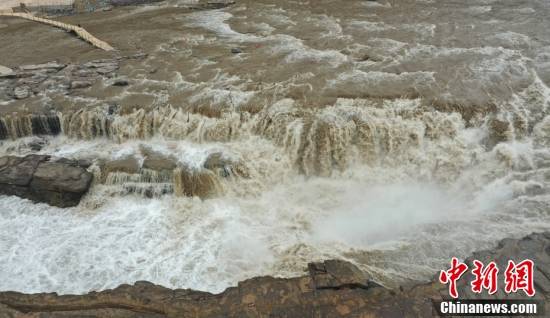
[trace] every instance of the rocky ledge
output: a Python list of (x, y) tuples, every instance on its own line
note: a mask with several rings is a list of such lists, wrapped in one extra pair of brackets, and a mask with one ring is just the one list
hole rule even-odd
[(81, 64), (62, 64), (55, 61), (42, 64), (35, 64), (23, 65), (13, 69), (3, 66), (0, 69), (0, 101), (22, 100), (42, 93), (48, 90), (56, 90), (67, 94), (75, 90), (85, 89), (91, 87), (99, 78), (110, 78), (112, 85), (119, 86), (125, 82), (116, 78), (116, 72), (119, 68), (121, 60), (128, 59), (138, 59), (147, 56), (143, 54), (137, 54), (132, 56), (121, 57), (113, 59), (107, 59), (95, 60)]
[[(0, 292), (0, 317), (216, 317), (435, 317), (432, 301), (448, 298), (447, 288), (436, 281), (421, 283), (395, 290), (388, 289), (372, 281), (369, 276), (350, 263), (338, 260), (330, 260), (320, 263), (311, 263), (308, 267), (308, 275), (287, 279), (268, 277), (257, 277), (239, 283), (237, 287), (232, 287), (219, 294), (214, 294), (184, 289), (170, 289), (147, 282), (137, 282), (133, 285), (122, 285), (112, 290), (89, 293), (85, 295), (25, 294), (14, 292)], [(549, 304), (548, 274), (550, 269), (550, 232), (529, 235), (522, 239), (505, 239), (493, 250), (478, 252), (473, 255), (476, 259), (503, 261), (510, 259), (518, 261), (528, 257), (536, 263), (535, 280), (536, 298), (544, 300)], [(459, 291), (464, 298), (472, 298), (465, 283), (460, 286)], [(474, 296), (480, 298), (506, 298), (506, 295), (488, 295), (484, 293)], [(465, 261), (472, 266), (471, 258)]]
[(78, 205), (82, 196), (87, 192), (92, 180), (92, 174), (85, 169), (85, 163), (76, 162), (64, 159), (59, 159), (53, 162), (49, 156), (41, 155), (29, 155), (24, 157), (8, 156), (0, 157), (0, 194), (20, 196), (38, 202), (44, 202), (54, 206), (67, 207)]

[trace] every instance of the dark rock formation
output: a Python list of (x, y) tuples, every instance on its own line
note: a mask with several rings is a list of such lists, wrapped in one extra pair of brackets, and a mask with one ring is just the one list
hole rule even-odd
[(348, 272), (358, 272), (354, 265), (346, 262), (340, 262), (340, 272), (332, 273), (338, 275), (342, 272), (343, 277), (337, 277), (330, 289), (316, 289), (314, 282), (317, 275), (325, 275), (316, 273), (301, 277), (286, 279), (267, 277), (259, 277), (244, 281), (218, 295), (190, 290), (172, 290), (146, 282), (137, 282), (133, 285), (122, 285), (115, 289), (81, 296), (58, 296), (54, 294), (42, 294), (28, 295), (12, 292), (0, 293), (0, 303), (11, 309), (25, 313), (32, 312), (41, 313), (40, 317), (57, 317), (63, 311), (70, 311), (73, 317), (81, 316), (96, 317), (332, 317), (341, 317), (370, 312), (375, 317), (402, 317), (402, 313), (406, 312), (413, 316), (428, 316), (431, 312), (431, 304), (429, 300), (411, 298), (407, 295), (397, 295), (379, 287), (367, 288), (360, 284), (356, 287), (347, 285), (338, 285), (337, 280), (348, 281)]
[(239, 54), (242, 53), (242, 49), (237, 47), (231, 49), (231, 53), (235, 54)]
[[(466, 259), (465, 262), (470, 268), (473, 268), (473, 260), (478, 260), (485, 264), (494, 261), (497, 265), (503, 275), (509, 260), (512, 260), (517, 263), (527, 259), (533, 260), (535, 265), (534, 276), (535, 289), (537, 293), (534, 298), (543, 299), (547, 299), (550, 295), (550, 232), (534, 233), (520, 240), (512, 239), (505, 239), (501, 241), (495, 249), (475, 252), (472, 256)], [(499, 287), (497, 293), (491, 296), (485, 291), (479, 294), (473, 293), (468, 283), (474, 278), (471, 272), (467, 272), (458, 283), (458, 291), (461, 297), (469, 299), (491, 298), (506, 299), (523, 297), (523, 293), (511, 294), (506, 294), (503, 289)]]
[(77, 163), (69, 160), (51, 161), (48, 156), (40, 155), (30, 155), (25, 157), (6, 156), (0, 158), (0, 194), (11, 195), (15, 195), (38, 202), (44, 202), (54, 206), (67, 207), (78, 205), (82, 196), (87, 192), (92, 180), (92, 174), (87, 171)]
[[(389, 290), (371, 281), (368, 276), (353, 265), (344, 261), (332, 260), (308, 265), (309, 275), (286, 279), (267, 277), (257, 277), (239, 283), (237, 287), (232, 287), (219, 294), (213, 294), (184, 289), (173, 290), (146, 282), (137, 282), (133, 285), (122, 285), (114, 289), (82, 295), (35, 294), (31, 295), (14, 292), (0, 292), (0, 317), (16, 317), (27, 313), (33, 316), (46, 318), (57, 317), (240, 317), (428, 317), (435, 316), (432, 301), (447, 298), (447, 288), (436, 281), (396, 290)], [(550, 231), (542, 234), (532, 234), (520, 240), (512, 239), (503, 240), (494, 250), (475, 253), (473, 257), (486, 261), (531, 258), (537, 266), (535, 279), (538, 299), (549, 299), (547, 280), (539, 275), (546, 275), (549, 269)], [(502, 295), (492, 296), (483, 295), (479, 298), (502, 298)], [(466, 298), (475, 296), (464, 294)]]
[(115, 86), (128, 86), (129, 84), (129, 80), (125, 77), (117, 77), (119, 78), (115, 78), (112, 85)]
[(352, 288), (354, 287), (359, 288), (367, 288), (370, 280), (368, 275), (357, 268), (344, 261), (338, 260), (328, 260), (322, 263), (312, 263), (308, 264), (309, 274), (316, 289), (336, 289), (345, 286)]

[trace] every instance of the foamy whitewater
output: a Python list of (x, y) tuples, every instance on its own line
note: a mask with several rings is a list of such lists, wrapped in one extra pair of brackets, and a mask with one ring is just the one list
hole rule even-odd
[[(123, 69), (134, 83), (117, 96), (57, 96), (55, 92), (44, 92), (43, 100), (70, 99), (76, 108), (57, 112), (61, 135), (33, 137), (26, 114), (3, 116), (11, 138), (0, 143), (0, 154), (21, 155), (33, 153), (91, 161), (95, 182), (78, 207), (61, 209), (15, 197), (0, 196), (0, 291), (80, 293), (146, 280), (165, 286), (219, 292), (241, 280), (260, 275), (287, 276), (301, 274), (308, 262), (332, 258), (348, 259), (390, 287), (409, 280), (428, 280), (454, 256), (463, 258), (480, 249), (493, 247), (498, 240), (550, 229), (550, 48), (549, 1), (478, 1), (477, 5), (450, 1), (401, 1), (349, 1), (344, 9), (327, 0), (314, 4), (277, 1), (272, 4), (243, 1), (225, 9), (200, 11), (177, 16), (177, 24), (189, 32), (159, 46), (139, 67)], [(152, 176), (144, 169), (128, 176), (104, 170), (100, 163), (130, 157), (143, 164), (145, 146), (194, 171), (202, 171), (210, 155), (220, 153), (232, 166), (232, 171), (207, 172), (216, 194), (203, 198), (182, 195), (176, 178)], [(138, 95), (151, 104), (119, 114), (109, 113), (106, 100), (120, 102)], [(227, 55), (232, 47), (244, 47), (242, 54)], [(38, 152), (30, 146), (38, 141), (44, 145)], [(142, 70), (153, 66), (159, 70), (153, 75)], [(108, 89), (108, 79), (97, 90)], [(143, 195), (150, 187), (154, 195)]]

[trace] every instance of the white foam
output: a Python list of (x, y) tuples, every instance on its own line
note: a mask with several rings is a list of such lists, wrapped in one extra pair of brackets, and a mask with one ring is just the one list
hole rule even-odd
[(331, 67), (336, 67), (347, 61), (347, 56), (336, 50), (328, 49), (330, 50), (321, 50), (312, 48), (306, 45), (302, 40), (290, 35), (282, 34), (277, 34), (268, 38), (269, 41), (273, 41), (275, 45), (272, 45), (271, 51), (276, 54), (284, 54), (284, 61), (288, 63), (302, 63), (309, 62), (328, 63)]
[(255, 41), (259, 39), (257, 36), (245, 34), (234, 31), (226, 21), (232, 18), (233, 14), (220, 10), (201, 10), (203, 11), (198, 11), (185, 16), (186, 25), (190, 27), (199, 27), (215, 33), (219, 36), (230, 39), (234, 41)]
[(406, 72), (399, 74), (380, 72), (364, 72), (359, 70), (355, 70), (350, 72), (342, 73), (334, 80), (328, 81), (328, 87), (336, 91), (354, 95), (375, 96), (401, 96), (421, 94), (425, 94), (429, 89), (435, 85), (434, 73), (430, 72)]
[(269, 251), (259, 238), (261, 229), (255, 227), (239, 216), (239, 210), (225, 204), (221, 205), (214, 203), (196, 204), (193, 199), (182, 199), (176, 202), (171, 199), (144, 200), (133, 198), (111, 200), (97, 211), (84, 213), (76, 209), (64, 210), (33, 204), (22, 199), (2, 197), (0, 201), (1, 211), (0, 223), (3, 230), (0, 242), (0, 250), (3, 255), (0, 259), (0, 275), (3, 279), (0, 288), (4, 290), (24, 290), (28, 292), (57, 291), (64, 293), (80, 293), (114, 287), (122, 283), (143, 279), (160, 283), (166, 286), (185, 286), (206, 290), (220, 291), (229, 284), (252, 274), (260, 274), (261, 263), (269, 260)]

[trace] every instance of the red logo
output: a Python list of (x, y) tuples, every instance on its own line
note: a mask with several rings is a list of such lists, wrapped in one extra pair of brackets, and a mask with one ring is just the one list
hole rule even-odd
[(459, 278), (467, 271), (468, 267), (465, 263), (460, 263), (456, 257), (453, 257), (451, 263), (451, 268), (446, 271), (441, 271), (440, 274), (439, 279), (442, 284), (446, 284), (449, 283), (449, 292), (450, 296), (454, 298), (458, 298), (458, 295), (456, 283)]
[[(533, 275), (534, 261), (527, 259), (516, 264), (514, 261), (510, 260), (505, 272), (504, 283), (506, 293), (514, 293), (522, 289), (530, 298), (535, 295)], [(492, 295), (497, 292), (498, 286), (498, 276), (499, 270), (497, 264), (493, 261), (486, 265), (475, 259), (473, 262), (474, 267), (471, 272), (475, 278), (470, 282), (471, 290), (475, 293), (481, 293), (484, 288)], [(457, 282), (464, 274), (468, 270), (468, 266), (464, 263), (458, 261), (457, 257), (453, 257), (451, 261), (451, 268), (445, 271), (440, 271), (439, 280), (442, 284), (449, 284), (449, 295), (454, 298), (458, 298)]]
[(510, 260), (506, 269), (505, 274), (505, 293), (517, 292), (519, 290), (523, 290), (527, 295), (531, 297), (535, 295), (534, 283), (533, 278), (533, 271), (534, 265), (533, 261), (529, 260), (525, 260), (521, 262), (516, 264), (511, 260)]
[(473, 263), (475, 267), (472, 271), (472, 273), (475, 277), (474, 281), (471, 282), (472, 291), (475, 293), (481, 293), (482, 289), (487, 289), (490, 295), (496, 293), (498, 284), (497, 278), (499, 270), (495, 262), (491, 262), (485, 267), (479, 260), (474, 260)]

